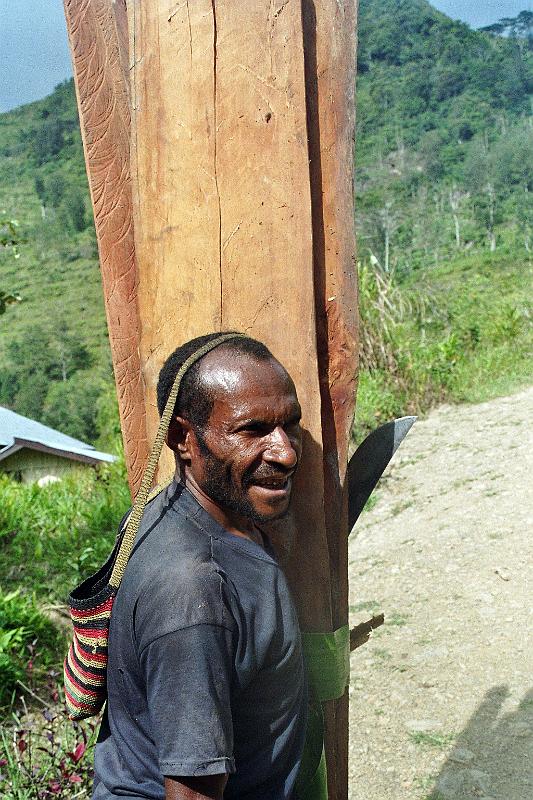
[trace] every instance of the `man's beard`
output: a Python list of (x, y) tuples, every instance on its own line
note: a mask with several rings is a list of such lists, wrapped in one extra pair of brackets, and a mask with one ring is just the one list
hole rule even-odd
[[(253, 483), (252, 476), (258, 476), (258, 471), (245, 472), (242, 477), (242, 489), (237, 489), (234, 485), (231, 473), (231, 466), (220, 459), (209, 449), (201, 432), (195, 430), (196, 436), (201, 451), (205, 460), (205, 479), (201, 488), (216, 503), (258, 524), (264, 524), (280, 519), (288, 514), (289, 506), (281, 513), (274, 515), (265, 515), (258, 513), (244, 493), (245, 487)], [(269, 472), (279, 477), (280, 471), (270, 469)], [(263, 472), (262, 477), (267, 477)]]

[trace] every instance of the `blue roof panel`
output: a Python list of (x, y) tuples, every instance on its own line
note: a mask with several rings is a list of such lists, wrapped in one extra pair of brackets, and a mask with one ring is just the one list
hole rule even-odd
[(5, 447), (13, 444), (15, 437), (41, 442), (52, 447), (60, 447), (64, 449), (72, 448), (76, 452), (81, 451), (92, 451), (96, 449), (91, 445), (83, 442), (21, 415), (0, 405), (0, 447)]

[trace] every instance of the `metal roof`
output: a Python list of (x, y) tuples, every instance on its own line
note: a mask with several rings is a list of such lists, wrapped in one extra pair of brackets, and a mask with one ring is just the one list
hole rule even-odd
[(83, 442), (21, 415), (0, 405), (0, 461), (17, 451), (23, 446), (32, 449), (46, 449), (68, 458), (70, 453), (75, 460), (87, 460), (92, 462), (103, 461), (110, 462), (115, 460), (115, 456), (97, 451), (92, 445)]

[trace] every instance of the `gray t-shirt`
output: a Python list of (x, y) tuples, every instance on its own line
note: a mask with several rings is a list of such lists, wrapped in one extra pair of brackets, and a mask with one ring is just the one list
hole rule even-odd
[(300, 762), (306, 726), (306, 687), (300, 634), (295, 610), (284, 575), (270, 551), (249, 540), (228, 533), (197, 502), (189, 492), (174, 482), (147, 506), (135, 547), (113, 607), (109, 639), (108, 700), (95, 753), (94, 800), (120, 798), (164, 798), (164, 776), (200, 776), (227, 772), (230, 776), (223, 797), (228, 800), (290, 800)]

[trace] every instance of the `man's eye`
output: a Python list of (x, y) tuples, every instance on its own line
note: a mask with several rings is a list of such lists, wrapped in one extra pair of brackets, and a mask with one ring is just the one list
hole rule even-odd
[(260, 423), (251, 423), (251, 424), (244, 426), (241, 430), (252, 433), (261, 434), (265, 433), (268, 429), (267, 426)]

